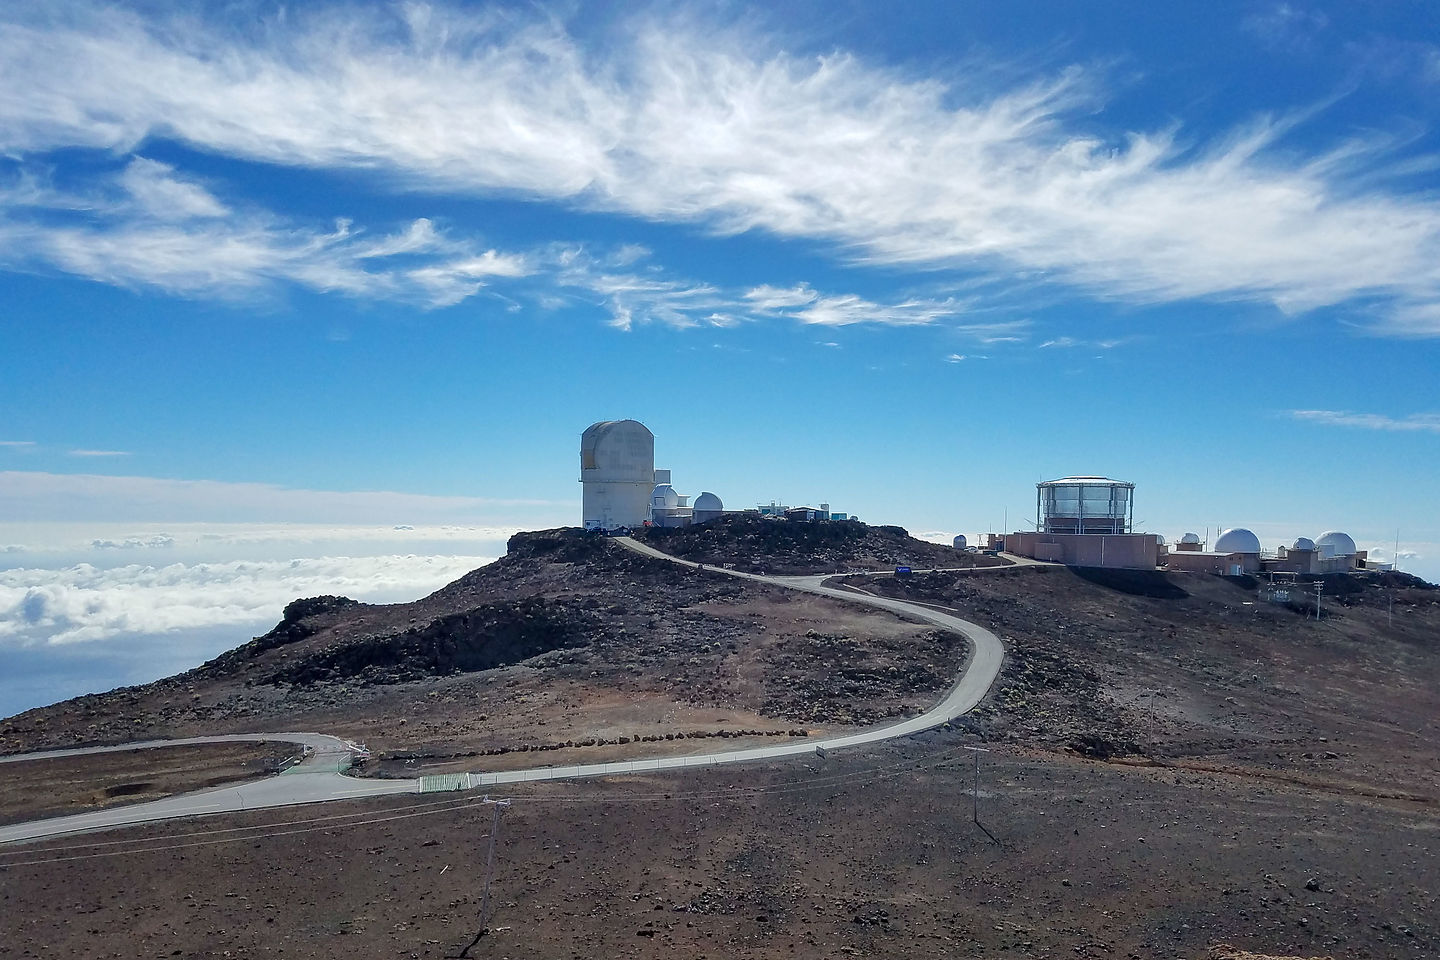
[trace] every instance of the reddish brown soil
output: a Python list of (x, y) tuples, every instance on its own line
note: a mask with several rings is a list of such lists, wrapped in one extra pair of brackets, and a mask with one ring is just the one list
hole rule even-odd
[(145, 749), (88, 756), (39, 759), (0, 765), (0, 824), (71, 814), (157, 799), (166, 796), (264, 776), (276, 772), (294, 749), (283, 744), (217, 744)]

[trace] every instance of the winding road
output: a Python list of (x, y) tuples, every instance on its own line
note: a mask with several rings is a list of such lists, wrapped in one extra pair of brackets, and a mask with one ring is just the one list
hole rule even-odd
[[(363, 747), (331, 736), (312, 733), (273, 733), (149, 741), (106, 747), (72, 749), (0, 757), (0, 764), (55, 757), (194, 744), (244, 742), (292, 742), (304, 748), (304, 758), (280, 775), (268, 779), (174, 796), (156, 801), (0, 827), (0, 845), (177, 818), (354, 798), (426, 791), (428, 782), (443, 781), (443, 789), (468, 789), (546, 780), (563, 780), (686, 769), (793, 757), (880, 742), (934, 728), (970, 711), (981, 701), (998, 675), (1005, 654), (1002, 642), (986, 628), (941, 611), (900, 600), (823, 586), (834, 574), (806, 576), (767, 576), (708, 566), (706, 571), (871, 606), (961, 634), (971, 642), (972, 652), (965, 670), (943, 698), (927, 712), (894, 723), (834, 737), (705, 754), (465, 774), (406, 780), (360, 779), (344, 774)], [(663, 553), (627, 537), (615, 540), (631, 551), (694, 568), (700, 565)]]

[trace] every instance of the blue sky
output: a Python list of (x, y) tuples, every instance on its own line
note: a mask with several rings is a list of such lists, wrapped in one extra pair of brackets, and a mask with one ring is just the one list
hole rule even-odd
[(1403, 567), (1440, 580), (1440, 350), (1440, 16), (1433, 4), (693, 4), (229, 3), (196, 14), (189, 5), (55, 3), (0, 10), (0, 551), (0, 651), (66, 643), (137, 643), (166, 631), (209, 630), (215, 646), (270, 618), (282, 594), (321, 585), (279, 569), (230, 620), (161, 618), (170, 593), (127, 594), (154, 568), (195, 586), (237, 575), (223, 564), (330, 558), (336, 582), (360, 590), (382, 560), (393, 575), (375, 599), (422, 592), (452, 569), (435, 558), (495, 556), (509, 530), (578, 521), (577, 436), (594, 419), (642, 419), (682, 492), (717, 491), (729, 505), (812, 500), (933, 535), (988, 530), (1032, 512), (1035, 480), (1091, 471), (1137, 482), (1137, 519), (1168, 537), (1219, 525), (1252, 527), (1268, 547), (1335, 527), (1388, 554), (1399, 530)]

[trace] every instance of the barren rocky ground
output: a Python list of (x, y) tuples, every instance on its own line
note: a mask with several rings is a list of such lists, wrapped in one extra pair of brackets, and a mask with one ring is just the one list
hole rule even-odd
[(295, 601), (275, 629), (195, 670), (157, 683), (77, 699), (0, 721), (0, 752), (122, 742), (143, 738), (290, 729), (314, 729), (363, 740), (377, 754), (376, 770), (392, 774), (607, 759), (658, 751), (695, 752), (717, 738), (811, 735), (924, 711), (953, 680), (968, 654), (963, 639), (861, 607), (692, 570), (636, 555), (603, 536), (563, 530), (516, 536), (507, 556), (414, 603), (377, 606), (331, 597)]
[[(1195, 575), (1119, 574), (1048, 567), (851, 580), (853, 587), (947, 607), (998, 632), (1010, 650), (997, 687), (976, 712), (951, 728), (876, 747), (788, 763), (518, 788), (501, 824), (492, 926), (470, 957), (1131, 957), (1427, 957), (1440, 955), (1437, 837), (1440, 833), (1440, 592), (1404, 580), (1353, 582), (1318, 623), (1297, 609), (1259, 603), (1254, 583)], [(0, 957), (149, 956), (455, 957), (476, 935), (489, 811), (468, 794), (416, 796), (224, 817), (0, 850)], [(498, 701), (516, 712), (512, 735), (564, 743), (575, 717), (619, 716), (615, 730), (655, 721), (644, 698), (695, 714), (744, 708), (712, 727), (784, 733), (808, 720), (776, 720), (817, 703), (855, 723), (926, 700), (905, 687), (939, 675), (943, 642), (925, 630), (794, 595), (734, 593), (695, 574), (609, 564), (606, 552), (460, 580), (473, 606), (555, 590), (571, 597), (609, 582), (625, 632), (518, 664), (433, 678), (237, 684), (226, 696), (272, 695), (283, 706), (330, 698), (303, 715), (368, 729), (378, 704), (408, 705), (389, 764), (441, 762), (475, 770), (506, 755), (463, 756)], [(331, 657), (358, 632), (340, 627), (344, 616), (409, 628), (413, 610), (332, 611), (295, 621), (310, 636), (241, 657), (248, 677), (263, 677), (287, 647)], [(678, 597), (704, 597), (677, 609), (737, 620), (766, 641), (694, 664), (676, 653), (715, 639), (674, 614)], [(24, 744), (49, 724), (83, 732), (82, 715), (61, 713), (8, 720), (0, 733)], [(695, 748), (689, 739), (558, 748), (544, 762), (568, 752)], [(982, 746), (978, 824), (971, 822), (972, 746)], [(749, 682), (728, 686), (734, 666)]]
[(113, 806), (148, 801), (171, 795), (275, 774), (296, 749), (288, 744), (216, 744), (145, 749), (91, 756), (36, 759), (0, 765), (0, 824), (81, 813)]

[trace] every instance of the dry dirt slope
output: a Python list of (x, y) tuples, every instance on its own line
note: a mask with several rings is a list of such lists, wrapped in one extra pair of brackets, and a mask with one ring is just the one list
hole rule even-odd
[(0, 721), (0, 752), (164, 736), (304, 728), (361, 738), (379, 753), (438, 764), (547, 748), (547, 763), (615, 755), (616, 741), (747, 731), (782, 735), (865, 724), (926, 709), (959, 671), (967, 652), (960, 638), (852, 605), (695, 571), (637, 555), (602, 536), (566, 529), (515, 536), (505, 557), (412, 604), (368, 605), (332, 596), (295, 601), (276, 628), (192, 671), (151, 685), (81, 698)]

